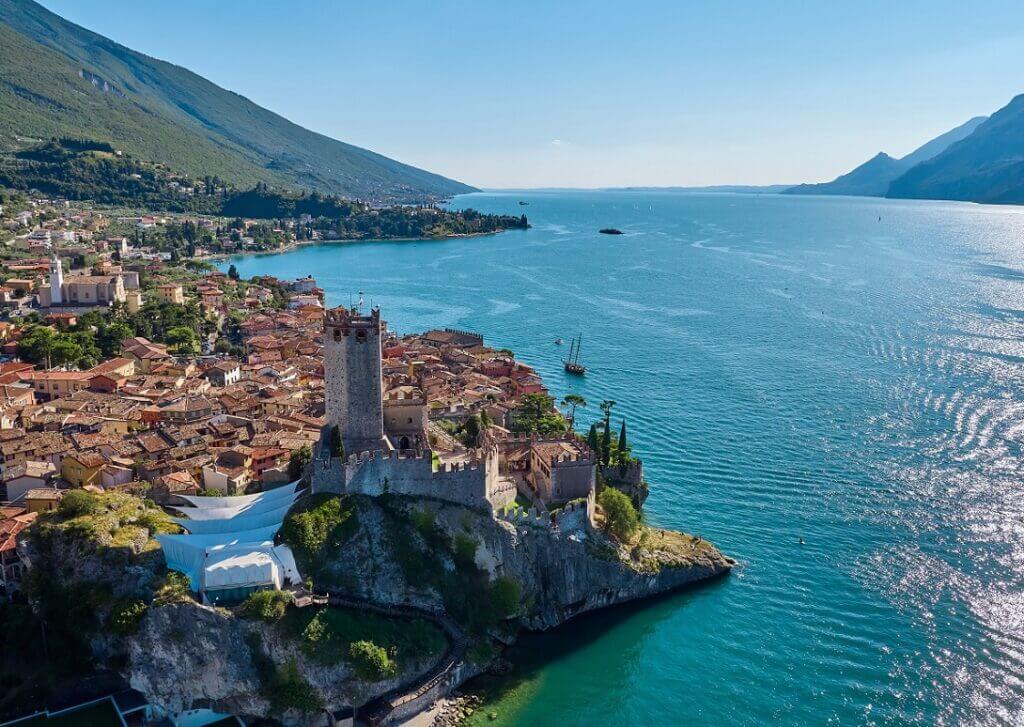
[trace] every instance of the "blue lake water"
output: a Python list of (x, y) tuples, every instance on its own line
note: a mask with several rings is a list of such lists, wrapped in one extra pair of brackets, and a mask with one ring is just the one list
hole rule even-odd
[[(460, 196), (453, 204), (529, 216), (533, 229), (474, 239), (310, 246), (286, 254), (234, 258), (242, 275), (316, 276), (332, 305), (350, 302), (361, 289), (399, 333), (446, 326), (477, 330), (537, 368), (557, 397), (574, 390), (592, 402), (576, 419), (588, 424), (602, 399), (615, 399), (653, 486), (646, 513), (652, 523), (703, 534), (743, 564), (730, 578), (638, 607), (611, 610), (525, 642), (514, 652), (521, 667), (492, 705), (500, 724), (1019, 723), (1024, 717), (1024, 467), (1024, 213), (1013, 208), (885, 200), (633, 192), (528, 192)], [(554, 340), (583, 332), (584, 381), (565, 376)], [(622, 237), (597, 234), (608, 225), (624, 230)]]

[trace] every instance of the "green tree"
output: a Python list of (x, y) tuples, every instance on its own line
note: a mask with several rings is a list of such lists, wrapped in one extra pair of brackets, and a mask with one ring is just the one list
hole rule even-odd
[(629, 497), (613, 487), (606, 487), (598, 497), (598, 501), (604, 513), (606, 529), (619, 541), (626, 544), (630, 543), (640, 527), (640, 521), (639, 516)]
[(597, 428), (597, 424), (593, 423), (591, 426), (587, 436), (587, 443), (591, 450), (595, 455), (599, 455), (599, 440)]
[(500, 576), (489, 587), (489, 596), (492, 617), (497, 621), (505, 620), (514, 616), (519, 612), (521, 597), (521, 587), (518, 581), (510, 576)]
[(167, 331), (164, 338), (168, 346), (175, 352), (182, 354), (193, 354), (198, 352), (199, 348), (199, 339), (194, 329), (184, 326), (175, 326)]
[(35, 325), (29, 328), (20, 338), (17, 345), (17, 353), (21, 359), (48, 368), (77, 363), (82, 359), (86, 352), (80, 344), (77, 334), (59, 333), (47, 327)]
[(599, 406), (604, 414), (604, 429), (601, 450), (601, 460), (603, 465), (608, 465), (609, 461), (611, 444), (610, 424), (612, 408), (616, 405), (616, 401), (612, 400), (603, 400)]
[(308, 445), (303, 445), (302, 447), (291, 454), (288, 467), (289, 478), (292, 480), (297, 480), (301, 478), (306, 468), (312, 460), (312, 448)]
[(617, 447), (617, 457), (619, 464), (624, 465), (628, 463), (630, 451), (627, 440), (626, 427), (626, 420), (623, 418), (621, 425)]
[(576, 394), (567, 394), (562, 400), (562, 405), (565, 406), (571, 407), (568, 419), (570, 428), (573, 426), (576, 410), (578, 408), (584, 408), (588, 405), (586, 399), (580, 395)]
[(463, 434), (462, 441), (465, 446), (470, 447), (475, 447), (478, 441), (478, 438), (481, 431), (481, 425), (479, 415), (473, 415), (467, 419), (463, 426)]
[(249, 619), (260, 620), (270, 623), (276, 622), (284, 616), (287, 606), (292, 602), (292, 596), (289, 592), (277, 590), (262, 590), (251, 593), (238, 607), (237, 611), (239, 616)]
[(357, 677), (365, 681), (376, 682), (392, 676), (396, 673), (397, 667), (384, 648), (379, 646), (368, 640), (362, 640), (351, 643), (349, 650), (349, 660)]
[(104, 358), (111, 358), (116, 356), (120, 353), (122, 341), (134, 337), (134, 331), (124, 322), (115, 320), (98, 328), (95, 338), (97, 344)]
[(550, 436), (564, 433), (567, 427), (566, 421), (554, 408), (554, 399), (548, 395), (537, 393), (525, 395), (515, 414), (512, 427), (513, 431), (525, 433), (535, 432), (545, 436)]

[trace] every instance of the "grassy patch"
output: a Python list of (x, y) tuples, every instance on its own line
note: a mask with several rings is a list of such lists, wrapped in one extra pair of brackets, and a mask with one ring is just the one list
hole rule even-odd
[(183, 574), (171, 570), (158, 585), (154, 594), (153, 605), (158, 606), (184, 602), (191, 600), (190, 585), (188, 578)]
[(332, 551), (340, 547), (358, 528), (357, 511), (348, 497), (328, 494), (317, 494), (309, 497), (300, 505), (288, 514), (281, 529), (281, 538), (292, 548), (301, 571), (319, 579), (322, 564)]
[(352, 609), (330, 607), (321, 609), (289, 609), (280, 625), (287, 635), (302, 640), (304, 653), (323, 664), (332, 664), (351, 659), (351, 645), (361, 641), (369, 642), (384, 649), (388, 656), (397, 660), (399, 666), (437, 656), (446, 648), (447, 642), (442, 632), (430, 622), (420, 619), (396, 619)]
[(639, 564), (641, 570), (656, 571), (666, 568), (683, 568), (692, 566), (698, 562), (717, 557), (718, 553), (711, 543), (701, 538), (675, 531), (644, 527), (637, 544), (631, 552), (632, 559)]

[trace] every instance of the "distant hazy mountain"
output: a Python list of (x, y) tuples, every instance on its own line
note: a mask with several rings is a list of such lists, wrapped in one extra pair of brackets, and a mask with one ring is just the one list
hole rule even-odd
[(893, 182), (888, 193), (889, 197), (945, 199), (994, 203), (1024, 204), (1024, 95), (1019, 95), (982, 124), (968, 137), (950, 146), (941, 153), (909, 170)]
[(953, 144), (969, 136), (985, 121), (987, 117), (975, 117), (963, 124), (931, 140), (901, 159), (896, 159), (882, 152), (848, 173), (840, 176), (831, 182), (814, 184), (804, 184), (784, 190), (784, 194), (844, 195), (869, 196), (885, 196), (892, 182), (915, 166), (940, 154)]
[(166, 164), (171, 169), (196, 175), (216, 175), (240, 186), (260, 181), (372, 200), (414, 201), (472, 191), (471, 187), (309, 131), (183, 68), (143, 55), (69, 22), (30, 0), (0, 0), (0, 149), (14, 147), (25, 139), (69, 136), (106, 141), (138, 157)]

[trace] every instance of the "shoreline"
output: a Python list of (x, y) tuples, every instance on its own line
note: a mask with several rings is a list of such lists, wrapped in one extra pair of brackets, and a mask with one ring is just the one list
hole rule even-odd
[(191, 259), (207, 262), (246, 256), (260, 256), (290, 253), (303, 247), (321, 245), (335, 245), (359, 243), (398, 242), (425, 242), (475, 238), (493, 236), (509, 232), (512, 228), (487, 232), (465, 233), (459, 233), (437, 237), (363, 238), (352, 238), (321, 240), (309, 240), (295, 241), (276, 249), (270, 250), (260, 250), (223, 253), (215, 253), (201, 256), (197, 256)]

